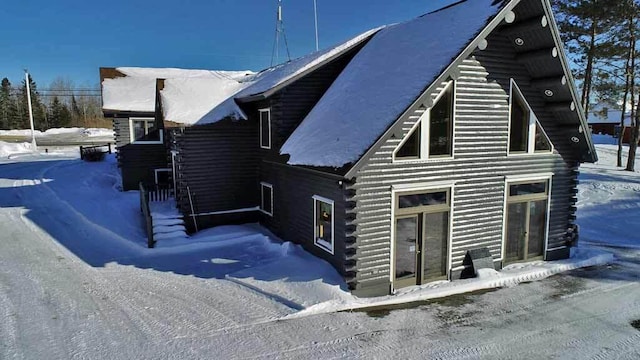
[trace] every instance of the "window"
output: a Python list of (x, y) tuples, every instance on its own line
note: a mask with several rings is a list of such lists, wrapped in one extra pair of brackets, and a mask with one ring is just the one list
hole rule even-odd
[(447, 198), (448, 196), (446, 191), (439, 191), (441, 192), (417, 193), (419, 194), (400, 195), (398, 198), (398, 203), (399, 209), (434, 205), (443, 204), (447, 204)]
[(129, 118), (130, 132), (130, 137), (131, 143), (142, 144), (159, 144), (163, 143), (163, 135), (162, 130), (156, 128), (155, 120), (152, 118)]
[(158, 185), (166, 185), (164, 186), (170, 185), (173, 183), (171, 179), (171, 169), (167, 168), (158, 168), (160, 169), (155, 169), (155, 184)]
[[(453, 130), (454, 108), (454, 82), (450, 81), (436, 99), (434, 105), (426, 111), (416, 126), (400, 145), (394, 154), (394, 158), (400, 160), (407, 160), (441, 158), (449, 158), (453, 156)], [(427, 141), (421, 141), (421, 139), (427, 139)]]
[(410, 134), (404, 144), (400, 147), (396, 153), (396, 158), (409, 159), (420, 159), (420, 139), (421, 127), (419, 123), (417, 128)]
[(314, 241), (315, 245), (327, 251), (332, 254), (334, 253), (334, 220), (333, 222), (334, 205), (334, 201), (318, 196), (314, 196)]
[(260, 125), (260, 144), (261, 148), (267, 149), (271, 149), (271, 128), (270, 109), (259, 109)]
[(448, 157), (452, 155), (453, 120), (453, 82), (445, 88), (444, 92), (430, 111), (429, 122), (429, 148), (428, 157)]
[(509, 133), (509, 154), (520, 154), (543, 153), (552, 152), (553, 149), (550, 141), (540, 125), (537, 118), (524, 98), (520, 90), (512, 79), (511, 84), (511, 95)]
[(268, 215), (273, 216), (273, 187), (270, 183), (261, 182), (261, 201), (260, 210), (264, 213)]

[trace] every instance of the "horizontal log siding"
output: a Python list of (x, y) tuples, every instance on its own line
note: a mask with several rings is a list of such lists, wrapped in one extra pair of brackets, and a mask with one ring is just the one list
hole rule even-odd
[(122, 186), (125, 191), (138, 189), (139, 182), (152, 183), (155, 181), (154, 175), (154, 170), (158, 168), (168, 168), (168, 158), (166, 146), (163, 144), (131, 144), (130, 139), (130, 133), (129, 118), (114, 118), (113, 122), (116, 142), (118, 166), (120, 167), (122, 176)]
[[(265, 162), (261, 166), (261, 181), (273, 184), (273, 217), (266, 214), (262, 215), (262, 223), (280, 238), (302, 245), (308, 251), (332, 264), (341, 274), (345, 276), (345, 208), (346, 204), (344, 191), (335, 177), (329, 177), (303, 169), (295, 167)], [(314, 245), (314, 194), (334, 201), (334, 255)]]
[[(355, 234), (357, 241), (357, 265), (356, 288), (363, 289), (378, 287), (382, 293), (389, 286), (392, 193), (391, 186), (402, 184), (417, 184), (442, 181), (455, 181), (453, 210), (452, 269), (461, 266), (467, 250), (487, 246), (495, 259), (501, 259), (504, 207), (505, 176), (532, 175), (554, 172), (549, 232), (549, 249), (564, 245), (564, 236), (570, 221), (570, 206), (575, 204), (574, 190), (576, 177), (571, 167), (577, 160), (563, 155), (572, 153), (565, 134), (557, 127), (552, 114), (544, 110), (544, 99), (530, 88), (527, 70), (515, 60), (513, 49), (503, 38), (489, 37), (489, 48), (470, 57), (459, 66), (460, 76), (456, 83), (456, 90), (454, 159), (392, 163), (392, 153), (423, 113), (417, 110), (402, 121), (402, 136), (387, 139), (377, 150), (357, 174), (355, 184), (350, 187), (357, 193), (351, 200), (356, 202)], [(516, 157), (507, 156), (509, 109), (508, 100), (510, 77), (515, 79), (556, 148), (555, 154), (534, 155)], [(433, 95), (433, 99), (444, 88), (443, 84)]]
[(224, 120), (213, 124), (189, 127), (174, 133), (172, 148), (178, 151), (176, 161), (178, 176), (176, 180), (178, 208), (185, 214), (192, 214), (187, 189), (187, 185), (190, 190), (195, 213), (204, 213), (224, 211), (254, 207), (259, 205), (258, 188), (258, 132), (257, 123), (248, 121), (230, 121)]

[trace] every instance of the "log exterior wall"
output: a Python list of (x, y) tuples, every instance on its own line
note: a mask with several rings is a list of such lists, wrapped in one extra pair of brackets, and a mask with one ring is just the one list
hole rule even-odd
[[(404, 162), (393, 162), (393, 152), (419, 119), (424, 110), (415, 112), (402, 119), (402, 135), (386, 139), (364, 166), (357, 173), (355, 184), (350, 187), (356, 194), (350, 200), (356, 203), (356, 216), (351, 225), (355, 225), (357, 274), (351, 286), (356, 288), (355, 294), (388, 294), (391, 281), (392, 186), (450, 181), (455, 183), (452, 208), (451, 263), (448, 274), (453, 278), (459, 276), (459, 269), (468, 250), (485, 247), (489, 249), (498, 268), (502, 257), (505, 181), (507, 176), (553, 173), (552, 181), (548, 249), (561, 248), (560, 252), (547, 253), (547, 258), (566, 256), (564, 235), (574, 218), (575, 210), (578, 160), (574, 155), (566, 135), (550, 112), (546, 111), (544, 101), (539, 92), (531, 89), (528, 70), (516, 60), (513, 48), (506, 39), (497, 34), (488, 38), (489, 48), (475, 53), (458, 66), (460, 76), (455, 83), (454, 158), (450, 160), (439, 160)], [(507, 156), (509, 120), (509, 94), (511, 77), (516, 81), (555, 147), (554, 153), (519, 156)], [(444, 83), (430, 96), (435, 97), (444, 87)]]
[[(282, 239), (302, 245), (306, 250), (330, 263), (344, 276), (347, 271), (345, 267), (345, 236), (346, 232), (345, 215), (347, 204), (343, 187), (338, 177), (310, 171), (302, 168), (267, 162), (263, 162), (261, 166), (261, 181), (273, 185), (273, 216), (261, 214), (261, 223)], [(334, 255), (314, 244), (314, 194), (334, 201)]]
[[(168, 168), (168, 158), (167, 149), (165, 144), (131, 144), (130, 127), (129, 117), (114, 117), (113, 122), (117, 151), (117, 157), (118, 165), (121, 170), (122, 182), (123, 190), (137, 190), (139, 182), (151, 183), (155, 183), (155, 169), (162, 168)], [(139, 116), (130, 116), (133, 117), (155, 117), (151, 114), (143, 114)]]
[(182, 130), (177, 129), (172, 136), (172, 147), (178, 152), (175, 158), (177, 176), (176, 181), (177, 205), (193, 226), (191, 214), (193, 205), (193, 213), (201, 215), (196, 217), (199, 229), (227, 223), (239, 223), (257, 221), (257, 211), (229, 212), (238, 209), (256, 208), (259, 204), (258, 189), (258, 174), (259, 154), (257, 150), (259, 146), (257, 121), (239, 120), (225, 120), (212, 124), (189, 127)]

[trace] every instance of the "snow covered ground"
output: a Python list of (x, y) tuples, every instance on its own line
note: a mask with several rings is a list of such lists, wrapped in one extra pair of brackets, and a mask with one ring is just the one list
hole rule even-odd
[[(73, 145), (96, 144), (114, 143), (114, 133), (112, 129), (98, 128), (53, 128), (42, 132), (37, 129), (34, 133), (37, 144), (44, 146), (50, 150), (52, 146)], [(31, 142), (31, 131), (23, 129), (19, 130), (0, 130), (0, 141), (7, 142), (7, 141), (20, 143), (26, 141)]]
[[(582, 168), (579, 210), (582, 245), (577, 258), (553, 270), (548, 262), (513, 266), (500, 274), (487, 274), (477, 281), (505, 286), (501, 289), (423, 301), (451, 290), (447, 282), (409, 289), (394, 297), (366, 301), (349, 296), (340, 277), (327, 264), (291, 244), (276, 242), (268, 232), (253, 225), (210, 229), (197, 234), (186, 244), (174, 243), (147, 250), (140, 219), (137, 192), (118, 192), (114, 158), (97, 164), (77, 161), (77, 148), (41, 155), (21, 154), (0, 162), (0, 358), (72, 358), (147, 359), (156, 358), (443, 358), (638, 358), (640, 354), (640, 332), (630, 325), (640, 317), (640, 220), (640, 174), (629, 174), (611, 167), (611, 147), (599, 145), (600, 163)], [(608, 262), (607, 251), (617, 256), (611, 265), (576, 269), (535, 282), (513, 286), (517, 281), (538, 279), (575, 266)], [(368, 307), (360, 311), (332, 312), (357, 307), (359, 301)], [(400, 297), (413, 303), (395, 304)]]

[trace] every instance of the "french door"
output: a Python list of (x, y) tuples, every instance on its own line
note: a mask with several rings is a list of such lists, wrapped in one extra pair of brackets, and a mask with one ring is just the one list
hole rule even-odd
[(440, 190), (442, 191), (402, 194), (396, 197), (396, 209), (394, 243), (394, 288), (416, 285), (447, 277), (449, 228), (449, 190)]
[(549, 185), (547, 180), (540, 182), (513, 183), (508, 185), (506, 235), (504, 254), (505, 263), (529, 260), (543, 257), (547, 231)]

